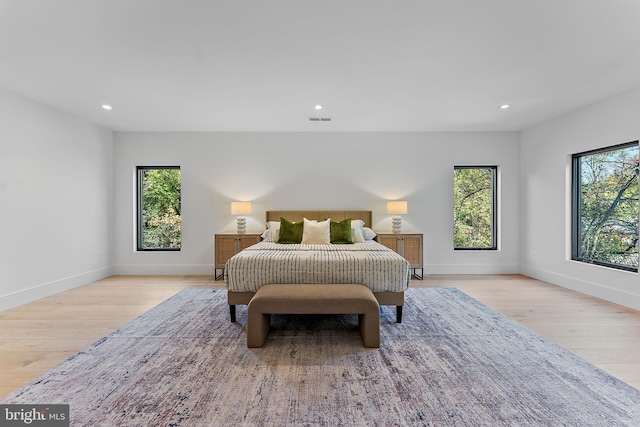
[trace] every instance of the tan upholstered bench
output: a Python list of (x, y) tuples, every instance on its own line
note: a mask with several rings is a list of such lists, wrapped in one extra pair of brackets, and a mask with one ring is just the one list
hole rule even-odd
[(247, 313), (247, 346), (251, 348), (263, 346), (269, 331), (271, 314), (358, 314), (358, 319), (361, 336), (365, 347), (379, 347), (380, 339), (380, 310), (378, 302), (371, 290), (364, 285), (356, 284), (270, 284), (261, 287), (255, 294), (248, 305)]

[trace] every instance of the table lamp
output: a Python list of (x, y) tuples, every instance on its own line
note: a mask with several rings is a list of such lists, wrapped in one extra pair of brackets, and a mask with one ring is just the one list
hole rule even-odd
[(246, 218), (242, 215), (249, 215), (252, 211), (251, 202), (231, 202), (231, 215), (237, 215), (237, 230), (238, 234), (244, 234), (246, 231)]
[(407, 214), (407, 201), (387, 201), (387, 213), (391, 215), (395, 215), (392, 220), (392, 233), (401, 233), (402, 219), (399, 215)]

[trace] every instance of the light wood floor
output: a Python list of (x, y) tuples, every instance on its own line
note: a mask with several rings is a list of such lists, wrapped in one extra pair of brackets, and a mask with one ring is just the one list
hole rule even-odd
[[(116, 276), (9, 310), (0, 313), (0, 396), (3, 396), (55, 366), (66, 359), (184, 288), (199, 288), (222, 287), (222, 283), (207, 276)], [(426, 276), (424, 281), (412, 281), (411, 287), (456, 287), (631, 385), (640, 389), (640, 312), (519, 275), (448, 275), (444, 276)]]

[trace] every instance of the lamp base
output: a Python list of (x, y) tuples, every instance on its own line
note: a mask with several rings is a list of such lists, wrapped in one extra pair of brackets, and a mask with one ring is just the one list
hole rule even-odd
[(392, 218), (392, 232), (395, 233), (399, 233), (401, 232), (402, 222), (402, 218), (398, 216)]
[(240, 234), (245, 234), (246, 232), (246, 218), (242, 217), (237, 217), (237, 233)]

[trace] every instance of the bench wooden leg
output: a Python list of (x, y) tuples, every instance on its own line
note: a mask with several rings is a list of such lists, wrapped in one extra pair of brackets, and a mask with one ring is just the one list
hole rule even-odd
[(375, 313), (358, 314), (359, 327), (363, 342), (364, 347), (371, 348), (378, 348), (380, 345), (380, 313), (378, 309)]
[(247, 320), (247, 347), (252, 348), (258, 348), (263, 346), (266, 340), (270, 327), (270, 321), (271, 315), (258, 312), (254, 310), (249, 310)]
[(397, 323), (402, 323), (402, 312), (403, 306), (399, 305), (397, 307), (396, 305)]
[(230, 320), (232, 323), (236, 322), (236, 305), (229, 305), (230, 311)]

